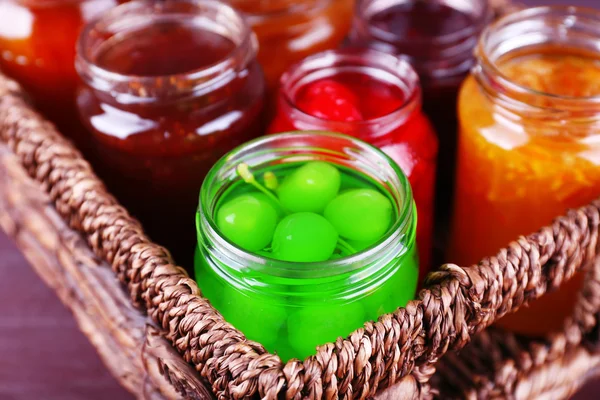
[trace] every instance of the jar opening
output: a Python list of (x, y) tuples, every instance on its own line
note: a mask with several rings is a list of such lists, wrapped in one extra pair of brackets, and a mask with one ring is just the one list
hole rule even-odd
[[(361, 138), (381, 136), (396, 129), (421, 108), (421, 92), (418, 75), (408, 61), (383, 52), (370, 49), (352, 48), (347, 48), (322, 52), (309, 57), (289, 69), (281, 78), (279, 104), (284, 114), (289, 115), (299, 130), (335, 130)], [(402, 95), (402, 101), (397, 108), (384, 115), (373, 118), (350, 122), (327, 119), (312, 115), (298, 107), (297, 97), (300, 90), (310, 84), (322, 79), (331, 78), (344, 73), (357, 73), (389, 85), (394, 88)]]
[(411, 36), (401, 35), (391, 30), (387, 30), (376, 24), (370, 27), (374, 36), (390, 42), (410, 42), (416, 45), (431, 44), (438, 45), (455, 43), (464, 39), (478, 34), (489, 19), (491, 11), (487, 1), (473, 0), (458, 1), (454, 0), (437, 0), (425, 2), (421, 0), (358, 0), (357, 7), (361, 17), (370, 21), (379, 14), (394, 7), (402, 7), (399, 11), (416, 13), (420, 11), (417, 7), (430, 7), (426, 9), (422, 9), (432, 13), (438, 11), (441, 5), (456, 11), (466, 16), (465, 21), (460, 24), (421, 36)]
[[(268, 275), (299, 279), (310, 279), (335, 276), (362, 268), (374, 263), (381, 264), (381, 260), (403, 254), (409, 246), (413, 245), (416, 225), (412, 192), (408, 181), (398, 166), (382, 152), (359, 140), (340, 134), (321, 132), (296, 132), (268, 136), (254, 140), (234, 150), (217, 162), (208, 174), (201, 187), (197, 221), (198, 233), (206, 236), (209, 242), (213, 243), (219, 259), (231, 268), (251, 268)], [(303, 263), (279, 261), (244, 251), (221, 235), (215, 221), (214, 215), (217, 202), (232, 185), (240, 181), (236, 171), (237, 166), (243, 162), (255, 170), (260, 170), (268, 166), (311, 161), (315, 160), (323, 161), (356, 171), (367, 176), (375, 181), (388, 192), (396, 207), (396, 217), (384, 238), (367, 250), (340, 259), (321, 262)]]
[[(472, 50), (476, 45), (478, 35), (492, 18), (492, 11), (486, 0), (437, 0), (425, 2), (418, 0), (358, 0), (353, 31), (351, 37), (356, 44), (363, 44), (408, 57), (421, 76), (441, 78), (465, 73), (472, 65)], [(416, 32), (410, 27), (417, 23), (421, 28)]]
[(474, 76), (487, 94), (498, 98), (504, 107), (513, 110), (526, 108), (529, 113), (552, 111), (557, 114), (574, 113), (582, 113), (591, 115), (600, 112), (600, 95), (586, 96), (570, 96), (538, 90), (512, 79), (503, 72), (501, 67), (506, 61), (521, 55), (552, 53), (562, 56), (572, 55), (585, 56), (592, 56), (600, 61), (600, 12), (592, 9), (564, 6), (551, 6), (526, 9), (506, 16), (497, 21), (484, 30), (476, 50), (477, 64), (474, 70)]
[[(77, 47), (76, 68), (85, 83), (98, 90), (122, 94), (125, 102), (130, 101), (148, 102), (156, 98), (168, 98), (192, 94), (199, 96), (213, 91), (228, 84), (243, 70), (256, 55), (256, 42), (250, 28), (242, 17), (228, 5), (211, 0), (201, 2), (168, 0), (160, 2), (130, 2), (114, 8), (86, 26), (80, 36)], [(158, 60), (156, 49), (157, 44), (161, 46), (164, 53)], [(169, 62), (159, 62), (167, 58)]]

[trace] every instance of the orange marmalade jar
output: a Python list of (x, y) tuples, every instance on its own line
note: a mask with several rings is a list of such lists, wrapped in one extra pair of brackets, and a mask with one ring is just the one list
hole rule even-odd
[(81, 27), (95, 16), (125, 0), (0, 0), (0, 69), (21, 83), (33, 98), (38, 109), (59, 126), (62, 132), (72, 137), (81, 131), (76, 123), (77, 117), (74, 98), (76, 86), (79, 81), (74, 65), (76, 43)]
[(331, 49), (337, 48), (345, 38), (350, 29), (353, 12), (354, 0), (227, 0), (237, 9), (245, 13), (259, 41), (259, 50), (258, 59), (263, 68), (269, 90), (273, 94), (278, 85), (279, 79), (284, 72), (293, 64), (312, 54)]
[[(448, 261), (467, 265), (494, 254), (513, 239), (537, 230), (571, 208), (584, 205), (600, 195), (600, 35), (600, 12), (572, 7), (543, 7), (529, 9), (507, 16), (489, 27), (482, 35), (476, 52), (477, 64), (461, 89), (458, 110), (460, 125), (456, 192)], [(565, 317), (571, 313), (582, 278), (581, 273), (559, 289), (530, 304), (530, 306), (502, 319), (499, 324), (516, 332), (534, 336), (541, 335), (561, 328)]]

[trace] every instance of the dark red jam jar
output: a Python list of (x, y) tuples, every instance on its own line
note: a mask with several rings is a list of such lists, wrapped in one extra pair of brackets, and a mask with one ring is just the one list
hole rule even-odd
[(192, 260), (195, 246), (194, 218), (200, 185), (206, 173), (219, 158), (234, 147), (262, 133), (263, 127), (262, 115), (264, 92), (264, 78), (256, 57), (256, 40), (244, 19), (231, 6), (215, 1), (168, 0), (160, 2), (134, 2), (122, 5), (110, 11), (84, 29), (79, 40), (76, 67), (84, 83), (78, 94), (77, 100), (81, 118), (88, 128), (97, 150), (94, 158), (97, 169), (111, 190), (143, 225), (153, 239), (168, 248), (182, 265)]
[(434, 124), (440, 140), (440, 155), (438, 173), (438, 199), (443, 199), (440, 203), (448, 204), (449, 195), (452, 189), (456, 143), (457, 120), (456, 115), (457, 94), (460, 85), (474, 64), (473, 50), (477, 42), (479, 34), (491, 19), (492, 15), (487, 0), (358, 0), (352, 29), (349, 40), (351, 46), (367, 46), (405, 56), (411, 63), (419, 75), (423, 90), (424, 110)]
[(407, 61), (389, 54), (369, 49), (343, 49), (323, 52), (309, 57), (294, 66), (282, 76), (275, 119), (269, 129), (269, 133), (299, 130), (332, 131), (344, 133), (363, 140), (380, 148), (396, 162), (407, 176), (412, 187), (418, 214), (417, 237), (420, 259), (420, 278), (424, 277), (431, 265), (434, 189), (438, 142), (431, 124), (421, 109), (421, 90), (417, 74)]

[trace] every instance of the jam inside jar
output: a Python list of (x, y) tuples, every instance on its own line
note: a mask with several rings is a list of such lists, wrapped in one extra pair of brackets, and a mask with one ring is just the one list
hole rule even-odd
[(1, 0), (0, 5), (0, 68), (2, 72), (18, 81), (32, 97), (36, 106), (43, 114), (57, 125), (61, 132), (75, 140), (78, 145), (82, 145), (79, 135), (82, 131), (79, 126), (75, 101), (75, 91), (79, 81), (74, 65), (76, 42), (82, 26), (96, 16), (118, 4), (118, 0)]
[(420, 78), (423, 91), (423, 107), (436, 129), (440, 144), (437, 183), (438, 202), (437, 206), (438, 220), (445, 221), (449, 213), (448, 205), (454, 179), (456, 143), (456, 101), (460, 85), (474, 64), (473, 51), (480, 33), (491, 18), (491, 11), (487, 0), (358, 0), (356, 13), (350, 35), (349, 45), (360, 47), (371, 47), (406, 57), (416, 70)]
[(264, 70), (267, 85), (271, 92), (275, 90), (281, 76), (291, 65), (312, 54), (325, 50), (337, 48), (344, 39), (350, 29), (353, 11), (353, 0), (270, 0), (264, 1), (228, 0), (231, 4), (239, 10), (245, 13), (259, 41), (259, 51), (258, 58)]
[(281, 80), (276, 117), (267, 131), (273, 133), (298, 130), (336, 131), (359, 138), (383, 150), (400, 166), (410, 181), (418, 213), (417, 240), (421, 265), (420, 272), (421, 280), (432, 266), (433, 215), (436, 160), (438, 145), (435, 133), (427, 118), (421, 110), (421, 95), (418, 76), (408, 62), (386, 53), (368, 49), (344, 49), (324, 52), (309, 57), (286, 72)]
[(235, 146), (261, 134), (264, 85), (262, 72), (255, 58), (256, 46), (250, 28), (239, 14), (229, 6), (215, 1), (168, 1), (155, 3), (128, 3), (111, 10), (84, 30), (78, 45), (77, 68), (84, 83), (77, 96), (80, 115), (95, 143), (95, 166), (111, 190), (135, 217), (139, 218), (153, 240), (167, 247), (181, 264), (190, 265), (194, 249), (194, 225), (192, 221), (202, 180), (215, 161)]
[[(460, 131), (458, 151), (457, 181), (448, 261), (468, 265), (493, 254), (520, 235), (526, 235), (550, 223), (569, 209), (586, 205), (600, 195), (600, 135), (598, 129), (600, 118), (600, 30), (600, 12), (587, 9), (560, 7), (547, 7), (524, 10), (501, 19), (483, 33), (477, 51), (477, 65), (461, 89), (459, 104)], [(539, 337), (563, 329), (565, 318), (570, 317), (585, 273), (580, 273), (555, 291), (546, 294), (515, 313), (503, 317), (498, 324), (518, 333)]]
[[(286, 361), (292, 358), (302, 359), (315, 353), (316, 347), (348, 335), (366, 322), (405, 305), (415, 295), (418, 271), (415, 238), (416, 221), (410, 186), (398, 166), (380, 151), (365, 143), (344, 135), (325, 133), (301, 132), (266, 136), (241, 146), (219, 161), (209, 173), (202, 186), (197, 216), (198, 248), (195, 261), (196, 277), (203, 294), (220, 313), (251, 340), (257, 341)], [(374, 217), (385, 206), (387, 223), (375, 232), (364, 221), (366, 192), (379, 199), (367, 207)], [(351, 248), (357, 244), (335, 240), (357, 238), (357, 236), (376, 238), (366, 249)], [(345, 212), (354, 212), (357, 219), (345, 218)], [(297, 191), (298, 195), (288, 197), (289, 191)], [(353, 193), (361, 194), (346, 202)], [(331, 242), (328, 230), (335, 236)], [(248, 235), (235, 235), (246, 231)]]

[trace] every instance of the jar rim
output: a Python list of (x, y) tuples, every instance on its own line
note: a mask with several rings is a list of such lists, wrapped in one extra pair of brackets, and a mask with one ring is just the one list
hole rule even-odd
[(94, 1), (92, 0), (19, 0), (22, 4), (28, 7), (43, 8), (48, 8), (53, 7), (58, 5), (69, 4), (83, 3), (87, 1)]
[[(196, 222), (197, 229), (202, 230), (211, 240), (217, 240), (220, 248), (226, 252), (228, 257), (242, 265), (261, 265), (267, 268), (264, 272), (274, 275), (285, 276), (289, 273), (308, 273), (312, 279), (327, 276), (335, 276), (357, 270), (367, 263), (376, 261), (393, 246), (401, 246), (407, 250), (415, 240), (416, 228), (416, 211), (408, 179), (397, 164), (382, 151), (359, 139), (335, 132), (313, 131), (295, 131), (264, 136), (245, 143), (230, 152), (217, 161), (208, 173), (201, 187)], [(404, 196), (402, 203), (398, 207), (398, 211), (396, 219), (383, 238), (367, 249), (343, 258), (318, 262), (288, 262), (265, 257), (244, 250), (220, 234), (212, 213), (207, 211), (206, 207), (210, 202), (210, 183), (223, 182), (219, 174), (234, 158), (241, 157), (239, 163), (265, 145), (288, 140), (293, 143), (300, 144), (308, 142), (307, 138), (315, 135), (344, 143), (350, 143), (363, 151), (368, 152), (368, 156), (382, 169), (386, 164), (398, 180), (399, 188)], [(307, 145), (300, 146), (296, 145), (292, 148), (317, 149), (313, 146)]]
[(315, 3), (313, 7), (307, 7), (310, 5), (305, 1), (301, 1), (297, 0), (293, 1), (286, 7), (269, 11), (245, 11), (239, 4), (246, 2), (256, 3), (256, 0), (225, 0), (246, 15), (252, 26), (254, 22), (260, 23), (261, 19), (268, 18), (274, 18), (292, 15), (300, 12), (304, 12), (318, 10), (326, 6), (334, 0), (309, 0), (313, 3)]
[[(293, 119), (301, 122), (307, 126), (302, 130), (311, 129), (328, 130), (333, 124), (339, 131), (350, 132), (371, 127), (378, 127), (402, 123), (414, 112), (420, 110), (421, 106), (422, 96), (419, 77), (412, 65), (405, 59), (389, 53), (369, 48), (348, 48), (323, 51), (310, 56), (291, 66), (280, 79), (279, 99), (289, 113), (293, 115)], [(317, 71), (342, 67), (344, 71), (366, 67), (381, 71), (394, 77), (398, 82), (391, 82), (401, 89), (405, 97), (399, 107), (382, 116), (358, 121), (334, 121), (309, 114), (297, 106), (294, 94), (300, 87), (313, 82), (322, 77), (318, 76), (305, 82), (303, 79), (312, 75), (318, 75)]]
[[(100, 90), (107, 90), (115, 84), (128, 84), (135, 83), (141, 86), (160, 86), (165, 82), (189, 82), (188, 89), (197, 92), (208, 92), (212, 87), (221, 85), (233, 79), (237, 71), (245, 67), (256, 55), (258, 48), (258, 42), (250, 26), (242, 15), (229, 5), (217, 0), (205, 0), (201, 1), (189, 0), (142, 0), (122, 4), (109, 10), (95, 18), (85, 25), (79, 36), (76, 47), (76, 68), (83, 81), (93, 87)], [(184, 72), (155, 76), (120, 73), (95, 64), (94, 56), (90, 51), (91, 45), (90, 41), (99, 37), (97, 30), (108, 29), (113, 25), (127, 29), (131, 29), (131, 24), (126, 24), (121, 21), (139, 17), (186, 14), (192, 15), (205, 12), (213, 12), (224, 17), (219, 22), (226, 19), (239, 29), (239, 38), (234, 49), (223, 59), (211, 64)], [(144, 18), (144, 22), (135, 29), (152, 23)], [(101, 38), (99, 43), (105, 43), (112, 35), (108, 38)]]
[[(549, 43), (538, 43), (534, 44), (524, 43), (511, 50), (502, 52), (498, 55), (491, 54), (495, 49), (491, 46), (495, 37), (501, 35), (503, 29), (507, 29), (517, 24), (529, 21), (533, 21), (537, 18), (556, 16), (564, 20), (565, 24), (559, 27), (567, 30), (577, 22), (582, 23), (584, 17), (589, 19), (600, 27), (600, 11), (589, 7), (569, 6), (542, 6), (528, 8), (508, 14), (494, 22), (484, 29), (480, 38), (475, 52), (477, 60), (477, 64), (473, 71), (480, 84), (492, 79), (494, 84), (503, 89), (504, 95), (514, 102), (520, 102), (534, 108), (545, 108), (541, 106), (533, 106), (521, 100), (516, 100), (516, 96), (523, 95), (530, 96), (540, 99), (549, 99), (553, 105), (553, 109), (559, 109), (565, 111), (578, 110), (584, 107), (592, 105), (600, 107), (600, 95), (575, 97), (539, 91), (513, 81), (513, 80), (501, 71), (498, 62), (502, 57), (514, 51), (531, 46), (547, 45)], [(600, 45), (600, 29), (597, 28), (596, 37)], [(578, 48), (575, 46), (568, 46), (572, 48)], [(564, 40), (560, 45), (565, 45)], [(511, 35), (515, 37), (515, 31)], [(500, 42), (503, 38), (497, 38)], [(596, 50), (600, 57), (600, 51)]]
[[(446, 46), (452, 45), (474, 36), (484, 28), (492, 18), (493, 12), (487, 1), (478, 1), (482, 7), (481, 17), (475, 19), (475, 24), (464, 27), (454, 32), (425, 37), (411, 37), (410, 39), (397, 35), (392, 32), (370, 25), (368, 29), (372, 33), (375, 38), (391, 43), (406, 42), (410, 40), (411, 44), (416, 44), (417, 46), (424, 45)], [(379, 0), (358, 0), (356, 3), (356, 11), (357, 19), (361, 15), (362, 7), (367, 7)], [(400, 3), (414, 2), (414, 0), (393, 0), (385, 2), (386, 9)], [(368, 5), (364, 6), (365, 2)]]

